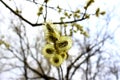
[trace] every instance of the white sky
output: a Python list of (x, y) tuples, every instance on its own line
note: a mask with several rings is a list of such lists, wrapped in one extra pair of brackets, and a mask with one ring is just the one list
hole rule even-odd
[[(100, 7), (101, 10), (105, 10), (107, 15), (108, 14), (109, 14), (110, 18), (110, 21), (109, 28), (112, 30), (119, 26), (120, 27), (120, 17), (119, 13), (120, 15), (120, 9), (119, 11), (120, 5), (120, 0), (94, 0), (97, 1), (93, 4), (88, 11), (90, 13), (95, 12), (93, 11), (97, 8), (95, 7)], [(24, 0), (17, 0), (17, 1), (15, 0), (20, 8), (21, 9), (23, 10), (22, 15), (26, 17), (25, 18), (33, 22), (36, 22), (37, 16), (36, 17), (36, 13), (38, 10), (38, 6), (34, 5), (32, 5), (33, 3), (28, 2), (24, 2)], [(59, 5), (57, 4), (62, 5), (61, 7), (69, 10), (71, 8), (72, 10), (76, 9), (81, 6), (84, 5), (84, 4), (86, 0), (50, 0), (49, 6), (54, 6), (52, 7)], [(3, 20), (4, 22), (5, 23), (0, 23), (0, 33), (7, 35), (8, 34), (7, 31), (8, 27), (4, 27), (9, 25), (9, 19), (11, 14), (9, 14), (9, 12), (0, 2), (0, 14), (2, 14), (2, 16), (0, 16), (0, 20)], [(93, 17), (93, 18), (89, 20), (92, 20), (87, 22), (90, 24), (86, 24), (86, 22), (82, 22), (82, 24), (89, 26), (93, 29), (98, 24), (95, 24), (99, 22), (99, 20), (98, 19)], [(34, 37), (29, 35), (37, 34), (38, 34), (39, 30), (37, 28), (33, 28), (28, 25), (26, 26), (30, 27), (28, 29), (28, 33), (30, 34), (27, 34), (31, 37)], [(115, 36), (115, 41), (117, 45), (120, 45), (120, 28), (116, 30), (116, 32), (114, 36)], [(51, 19), (54, 21), (59, 20), (55, 18), (60, 14), (58, 14), (51, 11), (53, 10), (50, 10), (50, 15), (48, 15), (51, 21)], [(12, 2), (6, 1), (11, 7), (12, 5), (12, 8), (15, 8)], [(99, 18), (104, 19), (104, 17), (101, 17)], [(108, 16), (106, 15), (105, 15), (106, 18)], [(24, 7), (22, 6), (20, 5), (24, 5)], [(35, 32), (33, 33), (30, 32)], [(1, 74), (0, 77), (1, 79)], [(40, 0), (42, 1), (44, 0)], [(19, 4), (20, 3), (22, 4)], [(104, 21), (103, 22), (104, 24)]]

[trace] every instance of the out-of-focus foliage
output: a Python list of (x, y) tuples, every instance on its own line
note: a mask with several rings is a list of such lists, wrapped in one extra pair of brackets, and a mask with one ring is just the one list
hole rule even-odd
[(3, 45), (1, 44), (5, 45), (6, 48), (9, 48), (10, 46), (10, 44), (2, 40), (0, 40), (0, 45)]

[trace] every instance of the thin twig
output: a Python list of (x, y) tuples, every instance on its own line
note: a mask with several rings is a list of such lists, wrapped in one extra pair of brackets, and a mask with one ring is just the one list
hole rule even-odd
[[(0, 0), (1, 3), (5, 5), (3, 6), (5, 6), (14, 14), (20, 18), (25, 22), (32, 26), (33, 27), (45, 25), (42, 23), (33, 23), (26, 19), (20, 14), (17, 13), (9, 6), (2, 0)], [(67, 21), (61, 22), (53, 22), (53, 24), (67, 24), (81, 21), (86, 19), (87, 18), (83, 17), (82, 18), (74, 20)]]
[(59, 80), (61, 80), (60, 70), (59, 67), (57, 68)]
[(61, 74), (61, 79), (64, 80), (63, 75), (63, 71), (62, 66), (60, 66)]

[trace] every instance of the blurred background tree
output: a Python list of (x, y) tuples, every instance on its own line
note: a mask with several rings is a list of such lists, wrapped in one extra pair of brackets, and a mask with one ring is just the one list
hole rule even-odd
[[(119, 24), (115, 21), (113, 21), (113, 16), (114, 8), (109, 11), (108, 7), (102, 7), (97, 3), (100, 1), (94, 0), (86, 0), (78, 1), (80, 0), (72, 1), (74, 0), (69, 1), (45, 0), (5, 0), (0, 0), (1, 11), (0, 12), (1, 16), (0, 17), (1, 22), (0, 23), (0, 79), (3, 80), (9, 79), (12, 80), (119, 80), (120, 70), (120, 65), (119, 44), (116, 44), (115, 37), (116, 32), (119, 28)], [(51, 21), (53, 25), (58, 29), (61, 36), (68, 36), (72, 38), (72, 45), (71, 49), (67, 53), (67, 59), (58, 67), (51, 65), (48, 59), (46, 59), (42, 53), (42, 50), (46, 43), (44, 28), (44, 23)], [(102, 4), (105, 1), (101, 1)]]

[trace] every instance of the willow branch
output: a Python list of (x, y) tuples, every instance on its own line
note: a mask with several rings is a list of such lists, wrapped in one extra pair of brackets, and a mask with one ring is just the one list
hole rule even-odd
[[(45, 25), (42, 23), (33, 23), (26, 19), (20, 14), (19, 14), (16, 12), (9, 6), (2, 0), (0, 0), (1, 3), (8, 8), (11, 12), (17, 16), (22, 20), (27, 23), (33, 27)], [(67, 23), (67, 24), (81, 21), (86, 19), (87, 18), (83, 17), (82, 18), (74, 20), (67, 21), (63, 22), (53, 22), (53, 24), (63, 24)], [(84, 15), (83, 14), (83, 16), (84, 16)]]

